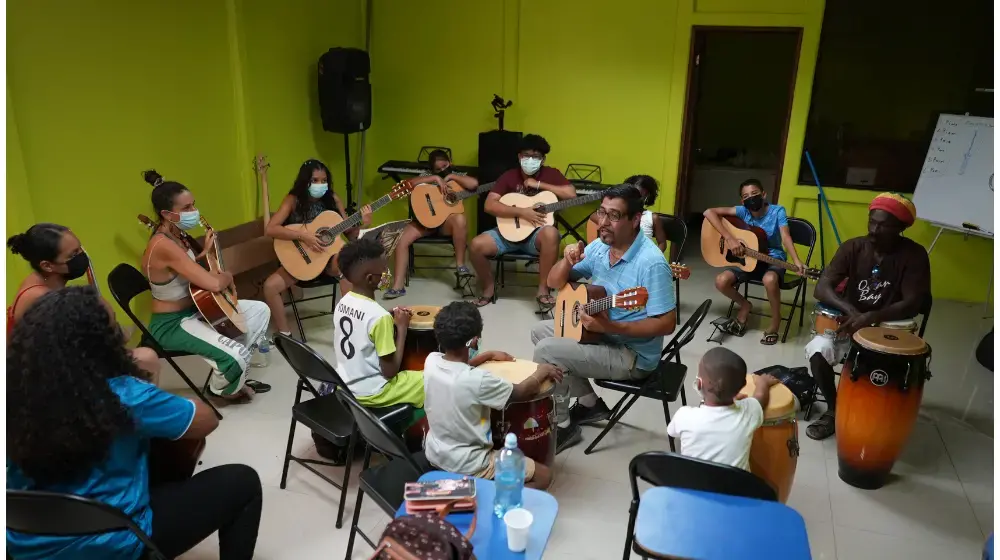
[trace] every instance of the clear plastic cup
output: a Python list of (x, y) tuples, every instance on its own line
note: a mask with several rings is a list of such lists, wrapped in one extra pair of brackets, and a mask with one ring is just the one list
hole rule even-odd
[(524, 552), (527, 546), (530, 529), (533, 522), (533, 516), (530, 511), (522, 508), (516, 508), (508, 511), (503, 517), (507, 530), (508, 549), (513, 552)]

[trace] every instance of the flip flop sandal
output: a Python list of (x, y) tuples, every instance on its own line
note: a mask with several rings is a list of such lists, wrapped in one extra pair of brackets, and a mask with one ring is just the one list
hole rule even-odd
[(463, 265), (456, 268), (456, 273), (455, 271), (456, 276), (461, 277), (471, 277), (474, 275), (471, 271), (467, 266)]
[(835, 434), (835, 417), (825, 414), (806, 428), (806, 433), (809, 438), (816, 440), (823, 440)]
[(741, 323), (736, 319), (732, 319), (719, 330), (731, 335), (739, 337), (743, 337), (747, 329), (747, 323)]
[(772, 333), (765, 333), (760, 341), (760, 344), (769, 346), (774, 345), (778, 342), (779, 337), (777, 332)]
[(255, 380), (249, 379), (245, 381), (245, 385), (249, 387), (257, 394), (268, 393), (271, 389), (271, 385)]
[(485, 306), (489, 304), (495, 304), (497, 299), (496, 294), (492, 295), (494, 296), (488, 297), (484, 296), (480, 296), (472, 302), (475, 306), (480, 308)]
[[(550, 295), (542, 295), (535, 298), (540, 308), (547, 310), (552, 308), (555, 306), (556, 302), (555, 298)], [(542, 301), (547, 300), (549, 301)]]
[(398, 290), (392, 289), (386, 290), (383, 294), (383, 300), (390, 300), (398, 298), (406, 295), (406, 290), (407, 289), (403, 288)]

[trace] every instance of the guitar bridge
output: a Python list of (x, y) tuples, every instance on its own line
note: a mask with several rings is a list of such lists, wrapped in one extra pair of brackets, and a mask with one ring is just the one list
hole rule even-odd
[(432, 216), (436, 216), (436, 211), (431, 198), (429, 194), (425, 194), (425, 196), (428, 208), (429, 209)]
[(312, 260), (299, 241), (295, 240), (293, 243), (305, 262), (308, 264), (311, 264)]

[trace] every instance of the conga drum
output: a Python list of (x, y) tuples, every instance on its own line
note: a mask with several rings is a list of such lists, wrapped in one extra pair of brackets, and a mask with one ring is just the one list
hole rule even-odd
[(837, 394), (836, 417), (836, 432), (840, 478), (850, 485), (865, 489), (877, 489), (884, 485), (913, 428), (921, 402), (924, 383), (929, 376), (930, 348), (921, 338), (904, 330), (881, 327), (865, 327), (854, 333), (851, 348), (845, 361)]
[[(510, 403), (504, 410), (494, 410), (491, 415), (492, 433), (494, 449), (502, 449), (506, 434), (511, 432), (516, 435), (519, 447), (524, 454), (537, 462), (550, 467), (554, 466), (556, 447), (555, 412), (554, 401), (551, 395), (554, 384), (548, 379), (538, 394), (523, 402)], [(530, 361), (518, 359), (512, 362), (488, 362), (479, 367), (514, 384), (522, 382), (537, 370), (538, 364)]]
[[(780, 502), (785, 503), (790, 492), (796, 470), (799, 451), (798, 438), (798, 427), (795, 416), (795, 400), (790, 390), (782, 384), (771, 386), (768, 406), (764, 413), (764, 423), (754, 434), (750, 455), (750, 470), (774, 488)], [(745, 386), (740, 392), (751, 397), (755, 390), (754, 375), (748, 373)]]
[(405, 342), (403, 357), (401, 364), (401, 370), (408, 370), (423, 371), (426, 357), (431, 353), (437, 351), (439, 347), (433, 332), (434, 320), (442, 307), (432, 306), (416, 305), (418, 306), (408, 306), (412, 313)]
[(916, 335), (918, 331), (918, 322), (914, 319), (906, 319), (902, 320), (881, 322), (878, 326), (889, 329), (898, 330), (904, 330)]

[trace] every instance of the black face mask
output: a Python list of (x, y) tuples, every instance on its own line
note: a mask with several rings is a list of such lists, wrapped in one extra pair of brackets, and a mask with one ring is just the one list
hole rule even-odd
[(70, 259), (65, 263), (67, 267), (67, 272), (64, 276), (67, 280), (71, 280), (79, 278), (85, 274), (89, 266), (89, 258), (85, 252), (81, 252)]
[(748, 210), (752, 212), (759, 211), (763, 207), (764, 203), (763, 195), (755, 195), (748, 198), (743, 201), (743, 206)]

